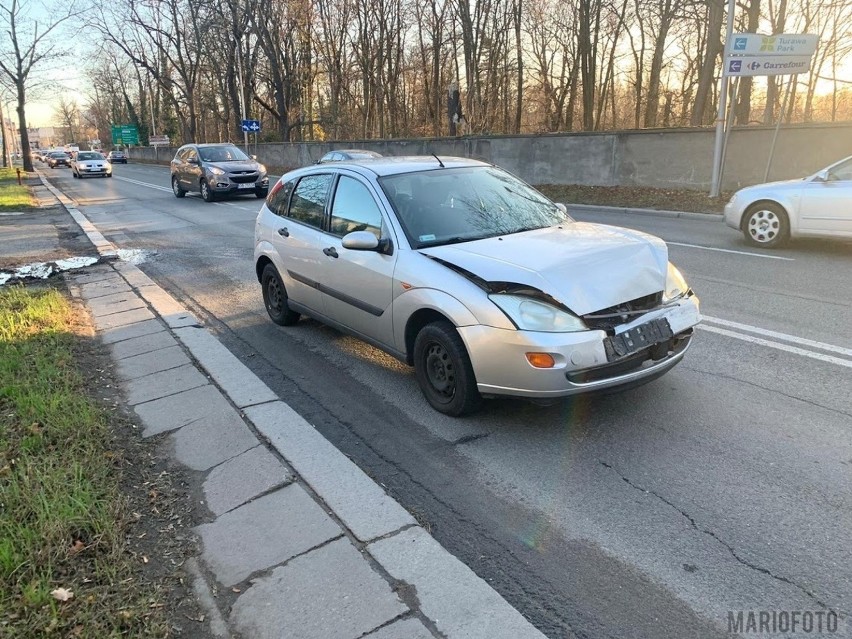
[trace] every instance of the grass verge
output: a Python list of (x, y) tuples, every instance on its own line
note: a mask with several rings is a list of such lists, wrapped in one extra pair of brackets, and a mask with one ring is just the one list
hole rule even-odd
[(681, 211), (704, 213), (722, 213), (732, 193), (723, 193), (720, 198), (711, 198), (703, 191), (680, 189), (661, 189), (657, 188), (617, 186), (613, 187), (570, 185), (537, 185), (536, 188), (554, 201), (569, 204), (583, 204), (620, 207), (647, 208), (660, 210)]
[[(52, 288), (0, 288), (0, 637), (105, 637), (167, 636), (169, 632), (156, 589), (138, 578), (138, 559), (128, 550), (127, 537), (133, 515), (121, 487), (123, 460), (110, 427), (109, 413), (87, 394), (83, 378), (75, 363), (83, 336), (75, 334), (76, 312), (64, 295)], [(73, 597), (63, 602), (51, 593), (61, 588), (73, 591)]]
[(17, 211), (33, 207), (34, 202), (29, 190), (26, 186), (17, 184), (17, 174), (14, 168), (0, 168), (0, 212), (9, 211)]

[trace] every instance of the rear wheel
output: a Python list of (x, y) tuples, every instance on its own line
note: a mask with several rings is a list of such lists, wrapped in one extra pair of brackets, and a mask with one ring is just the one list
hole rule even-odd
[(178, 198), (182, 198), (186, 196), (186, 191), (180, 187), (179, 182), (176, 176), (172, 176), (172, 188), (174, 195)]
[(263, 297), (266, 309), (271, 320), (278, 325), (287, 326), (295, 324), (300, 319), (300, 314), (290, 309), (288, 303), (288, 295), (278, 272), (274, 265), (268, 263), (264, 269), (261, 278)]
[(757, 203), (749, 209), (743, 222), (742, 229), (747, 242), (753, 246), (768, 248), (775, 248), (783, 245), (789, 239), (789, 220), (785, 211), (781, 206), (772, 202)]
[(430, 405), (438, 411), (451, 416), (460, 416), (472, 413), (480, 407), (482, 398), (478, 391), (475, 376), (464, 344), (454, 326), (446, 321), (438, 321), (427, 325), (421, 329), (416, 338), (414, 346), (414, 361), (415, 375), (422, 391)]
[(200, 185), (200, 190), (202, 199), (206, 202), (212, 202), (215, 200), (215, 196), (212, 190), (209, 186), (206, 180), (201, 180)]

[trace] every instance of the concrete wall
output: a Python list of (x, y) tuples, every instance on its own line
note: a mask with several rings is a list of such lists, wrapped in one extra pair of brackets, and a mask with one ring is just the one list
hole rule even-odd
[[(313, 162), (327, 152), (337, 148), (366, 148), (388, 155), (418, 155), (434, 153), (440, 156), (458, 156), (482, 159), (506, 168), (532, 184), (564, 184), (646, 186), (664, 188), (708, 189), (710, 180), (714, 138), (713, 129), (655, 129), (616, 132), (422, 139), (374, 140), (327, 143), (258, 144), (257, 155), (261, 161), (278, 170), (303, 166)], [(852, 153), (852, 123), (796, 125), (781, 128), (769, 179), (802, 177)], [(724, 178), (724, 189), (730, 189), (762, 182), (774, 128), (770, 127), (745, 127), (734, 129), (730, 136)], [(131, 159), (153, 161), (156, 154), (152, 147), (131, 150)], [(160, 148), (156, 153), (161, 162), (174, 156), (175, 148)]]

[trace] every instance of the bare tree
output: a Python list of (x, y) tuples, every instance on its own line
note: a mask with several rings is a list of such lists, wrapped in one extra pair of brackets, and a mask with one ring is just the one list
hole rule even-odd
[(17, 100), (18, 122), (22, 147), (24, 170), (33, 172), (25, 108), (28, 89), (34, 70), (62, 54), (52, 37), (60, 26), (76, 14), (73, 3), (57, 13), (45, 24), (27, 14), (28, 6), (26, 0), (0, 0), (0, 19), (3, 29), (10, 38), (0, 51), (0, 69), (13, 87)]

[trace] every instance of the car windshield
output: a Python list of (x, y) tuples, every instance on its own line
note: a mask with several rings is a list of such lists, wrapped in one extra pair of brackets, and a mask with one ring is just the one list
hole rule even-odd
[(103, 156), (99, 153), (95, 152), (79, 152), (77, 155), (77, 161), (96, 160), (104, 160)]
[(65, 153), (63, 152), (54, 152), (50, 153), (50, 156), (56, 158), (63, 158), (67, 157)]
[(470, 241), (547, 227), (570, 221), (570, 217), (542, 195), (515, 177), (495, 167), (464, 167), (400, 174), (382, 177), (378, 180), (395, 210), (412, 246), (418, 248)]
[(235, 146), (218, 146), (214, 147), (201, 147), (197, 150), (202, 161), (209, 162), (243, 161), (250, 160), (248, 156)]

